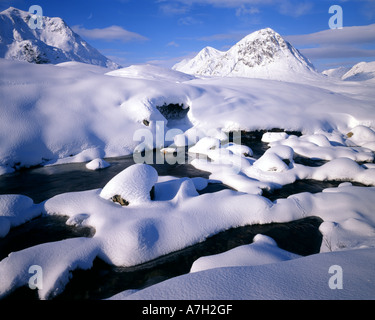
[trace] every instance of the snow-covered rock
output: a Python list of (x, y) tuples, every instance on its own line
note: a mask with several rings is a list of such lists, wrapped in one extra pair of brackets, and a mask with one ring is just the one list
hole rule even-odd
[(104, 160), (100, 158), (97, 158), (93, 160), (86, 164), (86, 168), (90, 170), (97, 170), (106, 168), (110, 166), (110, 164)]
[(152, 167), (145, 164), (136, 164), (129, 167), (124, 170), (111, 179), (104, 187), (100, 194), (101, 197), (105, 199), (111, 199), (116, 196), (120, 196), (123, 200), (127, 201), (131, 206), (150, 201), (150, 192), (152, 188), (158, 180), (158, 172)]
[(0, 13), (0, 57), (2, 58), (25, 61), (33, 63), (42, 64), (48, 63), (55, 64), (68, 61), (76, 61), (101, 66), (112, 69), (116, 69), (120, 66), (104, 56), (85, 41), (68, 26), (61, 18), (57, 17), (52, 18), (45, 16), (42, 17), (43, 24), (41, 29), (31, 29), (28, 24), (31, 14), (27, 12), (11, 7)]
[(0, 195), (0, 238), (5, 237), (8, 233), (11, 227), (14, 227), (22, 224), (36, 217), (42, 213), (42, 208), (38, 205), (34, 204), (32, 199), (26, 196), (22, 195), (5, 194), (7, 195)]
[(272, 29), (267, 28), (255, 32), (245, 37), (237, 43), (226, 52), (221, 52), (208, 47), (204, 48), (197, 56), (190, 60), (185, 60), (175, 65), (172, 69), (191, 74), (205, 76), (234, 77), (247, 77), (273, 79), (282, 80), (295, 79), (296, 75), (309, 77), (317, 75), (314, 67), (308, 59), (306, 58), (288, 42)]
[(272, 172), (282, 172), (288, 170), (293, 164), (294, 160), (293, 162), (294, 150), (287, 146), (279, 146), (272, 148), (268, 149), (258, 160), (253, 163), (253, 168), (263, 171)]
[(202, 257), (194, 261), (190, 272), (196, 272), (216, 268), (239, 266), (247, 266), (260, 265), (279, 262), (299, 258), (300, 256), (284, 250), (278, 247), (276, 242), (271, 238), (261, 234), (259, 234), (254, 237), (252, 244), (240, 246), (220, 254)]

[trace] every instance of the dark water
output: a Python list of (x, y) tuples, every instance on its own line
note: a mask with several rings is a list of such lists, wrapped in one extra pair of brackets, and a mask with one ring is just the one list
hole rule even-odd
[[(62, 294), (56, 299), (98, 299), (107, 298), (126, 289), (139, 289), (178, 275), (189, 272), (192, 263), (199, 257), (223, 252), (240, 245), (251, 243), (254, 236), (259, 233), (271, 236), (281, 248), (302, 255), (307, 255), (319, 252), (322, 237), (318, 229), (322, 221), (318, 218), (311, 217), (305, 219), (288, 223), (248, 226), (227, 230), (193, 246), (157, 259), (145, 264), (131, 268), (120, 268), (111, 266), (98, 259), (95, 259), (93, 268), (86, 271), (78, 270), (73, 272), (73, 277)], [(105, 159), (112, 165), (104, 170), (94, 171), (86, 169), (85, 164), (71, 164), (48, 167), (43, 167), (20, 171), (10, 175), (0, 176), (0, 194), (23, 194), (32, 198), (36, 204), (60, 193), (87, 190), (103, 187), (111, 178), (134, 163), (133, 156)], [(65, 224), (67, 218), (59, 216), (42, 216), (12, 229), (6, 237), (0, 240), (0, 260), (12, 252), (42, 243), (60, 240), (73, 237), (91, 237), (94, 233), (93, 229), (72, 227)], [(319, 192), (326, 188), (337, 186), (340, 182), (331, 181), (325, 182), (310, 180), (306, 180), (293, 183), (271, 193), (263, 194), (273, 201), (300, 192)], [(162, 164), (154, 166), (160, 175), (170, 175), (178, 177), (209, 177), (209, 173), (198, 170), (189, 164), (174, 165)], [(255, 158), (259, 158), (269, 146), (259, 140), (264, 132), (242, 133), (242, 143), (253, 149)], [(28, 288), (20, 288), (10, 295), (7, 299), (32, 299), (37, 298), (36, 291)], [(215, 192), (228, 188), (222, 184), (209, 184), (207, 188), (199, 193)], [(311, 161), (310, 165), (320, 165)]]
[[(95, 259), (93, 266), (90, 270), (77, 270), (72, 273), (72, 278), (63, 292), (54, 299), (61, 300), (105, 299), (125, 290), (132, 289), (140, 289), (157, 283), (173, 277), (188, 273), (194, 261), (203, 256), (221, 253), (241, 245), (250, 244), (256, 234), (263, 234), (272, 237), (282, 249), (302, 255), (318, 253), (321, 245), (322, 237), (318, 229), (322, 219), (315, 217), (307, 218), (287, 223), (277, 223), (262, 225), (245, 226), (231, 229), (212, 236), (203, 242), (164, 256), (144, 264), (129, 268), (116, 267), (108, 265), (99, 259)], [(43, 235), (43, 228), (47, 225), (41, 225), (42, 220), (47, 218), (37, 219), (17, 228), (14, 235), (0, 249), (9, 249), (17, 247), (12, 240), (27, 233), (29, 238), (34, 239), (34, 244), (50, 241), (62, 240), (68, 237), (83, 236), (90, 236), (90, 229), (77, 230), (65, 225), (65, 217), (49, 217), (43, 223), (49, 223), (52, 228)], [(11, 300), (30, 299), (38, 299), (36, 290), (30, 290), (27, 286), (16, 290), (6, 298)]]

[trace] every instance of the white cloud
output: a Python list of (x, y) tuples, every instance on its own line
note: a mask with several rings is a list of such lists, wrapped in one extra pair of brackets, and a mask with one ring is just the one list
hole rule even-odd
[(297, 35), (285, 36), (286, 39), (294, 45), (329, 45), (333, 44), (340, 45), (347, 45), (360, 44), (375, 43), (375, 24), (364, 26), (359, 26), (345, 27), (341, 29), (336, 29), (332, 30), (330, 29), (314, 33), (303, 35)]
[(109, 41), (118, 40), (124, 42), (137, 41), (141, 41), (148, 40), (147, 38), (141, 35), (124, 29), (120, 26), (115, 25), (108, 27), (100, 29), (101, 28), (89, 29), (84, 28), (81, 26), (77, 25), (72, 27), (75, 32), (85, 38), (89, 39), (104, 40)]
[(178, 24), (180, 25), (184, 25), (188, 26), (193, 25), (202, 24), (202, 21), (196, 19), (190, 16), (185, 17), (181, 18), (178, 20)]
[[(230, 8), (236, 9), (236, 15), (245, 13), (242, 8), (246, 8), (248, 15), (249, 13), (254, 14), (258, 10), (256, 6), (272, 6), (276, 8), (281, 14), (291, 16), (298, 17), (308, 13), (313, 8), (314, 2), (310, 0), (303, 0), (305, 1), (297, 0), (176, 0), (172, 2), (178, 2), (186, 6), (191, 6), (195, 4), (202, 5), (209, 5), (217, 7)], [(166, 0), (162, 2), (167, 2), (171, 1)]]
[(174, 41), (172, 41), (168, 43), (167, 43), (166, 47), (167, 46), (179, 47), (179, 44)]
[(289, 41), (293, 45), (300, 48), (301, 53), (311, 59), (330, 59), (353, 58), (366, 58), (375, 57), (375, 24), (364, 26), (354, 26), (331, 30), (331, 29), (309, 34), (284, 36), (285, 39)]
[(312, 59), (331, 59), (352, 58), (358, 58), (375, 57), (375, 50), (369, 50), (351, 47), (333, 46), (318, 48), (314, 48), (300, 49), (299, 51), (304, 55)]

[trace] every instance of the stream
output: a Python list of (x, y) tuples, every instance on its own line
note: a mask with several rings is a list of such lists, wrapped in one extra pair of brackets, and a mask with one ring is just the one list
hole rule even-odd
[[(189, 272), (193, 262), (200, 257), (220, 253), (238, 246), (251, 243), (254, 236), (260, 233), (272, 237), (277, 243), (280, 248), (305, 256), (319, 252), (322, 239), (319, 229), (322, 220), (316, 216), (286, 223), (277, 223), (247, 226), (231, 229), (212, 236), (203, 242), (159, 258), (144, 264), (130, 268), (124, 268), (111, 266), (96, 258), (90, 271), (77, 270), (72, 273), (73, 277), (66, 287), (63, 293), (54, 299), (104, 299), (127, 289), (140, 289), (170, 278)], [(110, 163), (110, 167), (101, 170), (93, 171), (87, 169), (84, 163), (75, 163), (21, 170), (11, 174), (0, 176), (0, 194), (23, 194), (33, 199), (36, 204), (62, 193), (101, 188), (114, 176), (134, 163), (132, 156), (105, 159)], [(12, 228), (7, 236), (0, 240), (0, 260), (4, 259), (9, 253), (27, 248), (38, 244), (75, 237), (92, 237), (94, 231), (87, 227), (73, 227), (65, 224), (67, 217), (57, 216), (41, 216), (18, 227)], [(263, 194), (272, 201), (302, 192), (317, 193), (328, 187), (336, 187), (342, 182), (332, 181), (326, 181), (304, 180), (293, 183), (271, 193)], [(179, 177), (209, 177), (209, 173), (199, 170), (188, 164), (160, 164), (154, 166), (160, 176), (167, 175)], [(253, 149), (255, 158), (259, 158), (267, 148), (267, 144), (262, 143), (256, 134), (243, 134), (243, 144), (247, 145)], [(16, 290), (5, 299), (37, 299), (37, 292), (25, 287)], [(216, 192), (230, 187), (223, 184), (210, 184), (198, 193)], [(309, 165), (322, 165), (305, 159), (301, 159)]]

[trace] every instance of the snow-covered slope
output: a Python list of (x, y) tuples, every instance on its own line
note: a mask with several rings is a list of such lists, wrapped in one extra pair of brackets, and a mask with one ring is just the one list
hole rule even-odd
[[(156, 121), (162, 121), (170, 129), (174, 128), (173, 119), (165, 118), (158, 108), (164, 105), (183, 105), (187, 109), (182, 120), (189, 122), (189, 126), (178, 133), (183, 141), (194, 141), (196, 136), (217, 136), (211, 132), (267, 129), (278, 128), (312, 134), (318, 131), (338, 131), (344, 135), (358, 125), (375, 128), (374, 91), (371, 86), (360, 86), (356, 83), (340, 81), (339, 85), (332, 83), (325, 77), (309, 85), (290, 82), (244, 78), (220, 78), (196, 79), (188, 81), (150, 80), (111, 76), (82, 69), (82, 64), (72, 63), (61, 65), (39, 65), (18, 61), (0, 59), (1, 80), (0, 85), (0, 174), (17, 168), (66, 159), (83, 162), (99, 158), (132, 154), (136, 148), (144, 145), (133, 136), (149, 130), (150, 137), (155, 137)], [(173, 137), (168, 137), (165, 146), (173, 142)]]
[(43, 16), (43, 25), (42, 29), (31, 29), (28, 24), (31, 14), (27, 12), (11, 7), (0, 13), (0, 57), (8, 59), (25, 61), (40, 64), (50, 63), (55, 64), (70, 61), (77, 61), (109, 68), (114, 69), (120, 67), (115, 63), (101, 54), (101, 53), (91, 46), (78, 35), (60, 18), (56, 17), (52, 18)]
[(350, 69), (350, 67), (337, 67), (339, 68), (328, 69), (323, 71), (322, 74), (326, 76), (334, 78), (341, 79), (343, 75), (347, 73)]
[(294, 79), (298, 76), (304, 76), (316, 74), (315, 69), (311, 62), (306, 58), (288, 42), (283, 39), (280, 35), (270, 28), (266, 28), (255, 32), (247, 36), (224, 53), (209, 47), (204, 48), (197, 56), (190, 60), (185, 60), (175, 65), (173, 69), (187, 73), (205, 76), (234, 77), (244, 77), (261, 78), (281, 80), (287, 80)]
[(177, 71), (153, 65), (146, 64), (144, 65), (133, 65), (129, 67), (119, 69), (108, 72), (107, 75), (129, 78), (137, 79), (156, 80), (168, 81), (181, 82), (188, 81), (196, 78), (191, 75)]
[(355, 65), (346, 73), (342, 76), (342, 80), (351, 81), (363, 81), (373, 79), (375, 78), (375, 61), (371, 62), (361, 62)]

